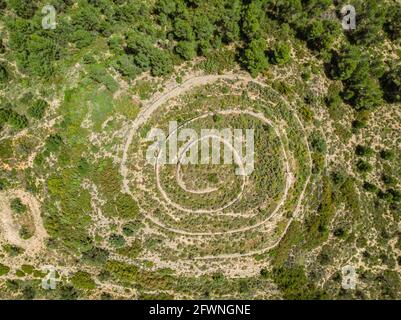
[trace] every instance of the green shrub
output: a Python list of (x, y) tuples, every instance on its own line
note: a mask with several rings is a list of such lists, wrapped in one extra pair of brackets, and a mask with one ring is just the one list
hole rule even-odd
[(70, 279), (72, 283), (76, 288), (81, 289), (88, 290), (92, 290), (96, 288), (96, 284), (91, 277), (92, 276), (88, 273), (83, 271), (78, 271)]
[(10, 271), (10, 268), (7, 266), (0, 263), (0, 276), (2, 276), (6, 274)]
[(370, 148), (365, 146), (359, 145), (358, 144), (355, 150), (356, 155), (361, 156), (369, 156), (373, 155), (374, 151)]
[(27, 206), (24, 204), (22, 202), (20, 198), (13, 198), (10, 203), (10, 207), (15, 213), (20, 214), (25, 213), (27, 210)]
[(364, 160), (359, 160), (356, 166), (358, 171), (363, 173), (367, 172), (371, 172), (373, 169), (372, 165), (367, 162), (363, 161)]
[(93, 248), (87, 251), (83, 252), (82, 259), (84, 262), (96, 265), (103, 265), (107, 260), (109, 256), (109, 252), (106, 250), (101, 248), (93, 247)]
[(45, 100), (39, 99), (40, 100), (36, 100), (32, 106), (27, 111), (30, 116), (37, 119), (42, 119), (44, 115), (47, 108), (48, 108), (48, 104)]
[(112, 246), (117, 248), (121, 247), (125, 245), (125, 240), (123, 236), (122, 235), (114, 234), (110, 236), (109, 241)]
[(271, 54), (271, 62), (274, 64), (278, 64), (280, 65), (285, 64), (289, 62), (291, 58), (291, 48), (287, 43), (283, 42), (278, 42), (275, 46)]
[(391, 150), (381, 150), (380, 153), (380, 157), (385, 160), (394, 160), (395, 156), (395, 153)]

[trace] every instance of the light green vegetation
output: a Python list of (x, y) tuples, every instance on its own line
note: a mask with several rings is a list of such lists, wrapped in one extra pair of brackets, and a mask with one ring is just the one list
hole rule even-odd
[[(0, 196), (1, 204), (0, 299), (157, 298), (242, 299), (400, 299), (401, 236), (400, 95), (401, 89), (400, 2), (391, 0), (360, 0), (342, 1), (320, 0), (199, 0), (134, 0), (52, 0), (48, 1), (0, 0)], [(165, 165), (160, 168), (160, 184), (168, 198), (159, 189), (154, 167), (146, 162), (147, 134), (153, 127), (167, 131), (170, 120), (199, 131), (205, 128), (255, 128), (255, 169), (242, 187), (242, 177), (234, 174), (237, 164), (181, 166), (182, 181), (187, 190), (176, 180), (177, 166)], [(340, 20), (324, 18), (339, 13), (344, 4), (353, 4), (358, 14), (356, 30), (343, 32)], [(56, 7), (58, 28), (46, 30), (41, 27), (41, 8), (48, 3)], [(354, 265), (358, 276), (357, 290), (342, 290), (342, 266)], [(40, 286), (46, 264), (54, 264), (58, 274), (57, 290), (45, 290)], [(13, 195), (12, 190), (23, 190), (36, 201)], [(252, 111), (269, 121), (249, 113), (226, 113), (230, 111)], [(199, 189), (216, 191), (201, 193), (187, 192)]]

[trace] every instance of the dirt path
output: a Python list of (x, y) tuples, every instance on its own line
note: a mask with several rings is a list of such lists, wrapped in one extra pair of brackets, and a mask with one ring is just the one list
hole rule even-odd
[[(134, 136), (137, 131), (152, 115), (155, 111), (169, 100), (182, 94), (196, 87), (215, 82), (223, 79), (234, 80), (251, 81), (265, 87), (265, 83), (256, 80), (245, 74), (227, 74), (223, 75), (208, 75), (191, 77), (183, 82), (182, 84), (176, 85), (168, 89), (169, 91), (162, 94), (146, 104), (141, 110), (137, 118), (132, 123), (127, 135), (127, 139), (124, 146), (122, 159), (120, 169), (121, 174), (123, 178), (123, 191), (134, 197), (130, 190), (129, 186), (127, 162), (129, 148)], [(290, 188), (293, 183), (295, 178), (289, 169), (289, 159), (285, 154), (286, 172), (287, 176), (286, 185), (284, 191), (285, 196), (281, 199), (273, 213), (266, 219), (254, 225), (232, 230), (226, 232), (214, 233), (205, 232), (201, 233), (193, 233), (165, 226), (153, 217), (147, 215), (147, 218), (160, 227), (179, 234), (193, 236), (209, 236), (213, 234), (226, 234), (236, 232), (243, 232), (260, 226), (266, 223), (276, 215), (283, 204)], [(288, 230), (292, 221), (298, 217), (303, 199), (305, 195), (306, 189), (310, 181), (310, 174), (304, 184), (303, 190), (300, 195), (295, 209), (292, 215), (289, 219), (283, 232), (276, 242), (266, 248), (241, 254), (225, 254), (214, 256), (206, 256), (194, 258), (201, 260), (214, 259), (239, 258), (262, 253), (267, 251), (273, 248), (279, 244)], [(312, 170), (312, 161), (308, 142), (305, 134), (304, 137), (308, 152), (310, 170)], [(294, 115), (305, 133), (306, 131), (299, 118), (294, 111)]]
[[(6, 191), (0, 193), (0, 225), (3, 237), (8, 243), (22, 248), (25, 250), (24, 255), (32, 256), (41, 250), (44, 245), (44, 241), (48, 236), (46, 230), (44, 229), (41, 216), (40, 205), (37, 199), (29, 193), (22, 190), (17, 189), (15, 190)], [(27, 213), (32, 215), (35, 231), (34, 235), (30, 238), (25, 240), (20, 237), (18, 228), (13, 220), (10, 205), (10, 200), (19, 197), (23, 203), (28, 206), (29, 210)]]

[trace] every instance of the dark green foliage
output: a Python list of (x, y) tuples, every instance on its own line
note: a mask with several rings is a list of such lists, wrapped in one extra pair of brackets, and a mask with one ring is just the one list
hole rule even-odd
[(272, 52), (271, 57), (271, 62), (274, 64), (279, 64), (279, 65), (288, 63), (289, 62), (291, 58), (290, 53), (291, 55), (291, 48), (288, 44), (283, 42), (278, 42), (275, 46)]
[(26, 116), (24, 115), (18, 114), (18, 113), (11, 110), (8, 113), (8, 124), (9, 124), (16, 129), (23, 129), (27, 127), (28, 125), (28, 120)]
[(378, 80), (371, 76), (368, 63), (366, 61), (362, 61), (358, 66), (350, 79), (346, 81), (346, 89), (344, 93), (345, 99), (349, 101), (353, 106), (357, 110), (371, 110), (379, 106), (382, 102), (382, 92)]
[(302, 1), (300, 0), (282, 0), (276, 2), (274, 10), (274, 15), (278, 20), (289, 23), (293, 23), (300, 19), (303, 15), (302, 8)]
[(283, 299), (313, 299), (322, 298), (322, 293), (317, 290), (311, 281), (309, 281), (305, 273), (304, 267), (299, 265), (289, 267), (283, 266), (273, 268), (272, 275), (273, 280), (277, 285), (279, 289), (283, 292)]
[(401, 202), (401, 191), (391, 188), (386, 191), (384, 191), (380, 190), (378, 193), (378, 197), (389, 202)]
[(9, 0), (8, 3), (11, 9), (19, 16), (26, 19), (32, 18), (35, 13), (36, 9), (36, 6), (35, 1), (27, 0)]
[(131, 282), (135, 281), (137, 277), (138, 269), (136, 266), (113, 260), (110, 260), (106, 262), (105, 271), (107, 271), (111, 274), (113, 278), (118, 280), (121, 281), (130, 283)]
[(138, 222), (128, 222), (123, 225), (123, 229), (122, 230), (123, 234), (127, 236), (131, 236), (135, 234), (137, 230), (141, 227), (141, 224)]
[(93, 34), (85, 30), (80, 29), (75, 31), (71, 34), (71, 39), (77, 48), (80, 49), (90, 46), (94, 40), (94, 38)]
[(6, 66), (2, 61), (0, 64), (0, 83), (3, 83), (7, 81), (9, 77), (8, 72)]
[(342, 228), (338, 228), (334, 230), (333, 234), (335, 237), (344, 239), (345, 238), (347, 234), (346, 230), (345, 230)]
[(83, 252), (82, 259), (84, 262), (96, 265), (103, 265), (107, 260), (109, 256), (109, 252), (106, 250), (101, 248), (93, 247), (93, 248), (87, 251)]
[(248, 5), (244, 9), (242, 28), (243, 32), (249, 41), (255, 40), (260, 38), (262, 34), (260, 22), (263, 18), (264, 13), (261, 8), (262, 8), (262, 2), (258, 0), (254, 1), (250, 1)]
[(305, 34), (307, 42), (310, 48), (319, 51), (324, 51), (330, 49), (334, 41), (340, 33), (340, 28), (339, 24), (335, 21), (325, 20), (315, 20), (310, 23), (306, 28)]
[(32, 286), (28, 285), (29, 286), (25, 286), (22, 290), (22, 294), (24, 299), (27, 300), (31, 300), (35, 298), (36, 294), (36, 290)]
[(45, 112), (49, 105), (48, 104), (45, 100), (39, 99), (34, 102), (34, 103), (27, 111), (30, 116), (37, 119), (42, 119), (45, 113)]
[(11, 200), (10, 205), (11, 208), (15, 213), (20, 214), (25, 213), (27, 210), (27, 206), (24, 204), (22, 202), (20, 198), (15, 198)]
[(396, 40), (401, 38), (401, 4), (399, 3), (394, 3), (388, 7), (387, 10), (384, 25), (384, 29), (389, 36), (391, 40)]
[(0, 54), (4, 54), (6, 50), (6, 47), (5, 47), (3, 39), (1, 37), (2, 36), (0, 32), (0, 53)]
[(194, 40), (195, 37), (190, 23), (186, 20), (179, 18), (175, 20), (174, 25), (174, 36), (175, 36), (177, 40), (186, 41), (190, 41)]
[(134, 58), (132, 56), (124, 54), (125, 55), (120, 56), (116, 62), (115, 67), (122, 75), (127, 77), (131, 79), (136, 77), (139, 73), (140, 75), (141, 69), (137, 66), (136, 66), (134, 62)]
[(359, 130), (366, 127), (366, 122), (358, 119), (352, 122), (352, 125), (353, 129), (358, 130)]
[(378, 187), (375, 185), (371, 183), (365, 181), (363, 185), (363, 188), (367, 191), (372, 193), (376, 193), (378, 191)]
[(325, 142), (324, 138), (317, 133), (314, 133), (311, 140), (311, 146), (314, 151), (321, 153), (325, 153), (327, 148), (326, 142)]
[(99, 15), (100, 17), (100, 12), (92, 6), (88, 5), (80, 5), (79, 9), (75, 15), (72, 19), (72, 21), (74, 25), (77, 29), (83, 29), (89, 31), (94, 31), (99, 30), (100, 26), (100, 22)]
[(385, 73), (381, 80), (382, 86), (384, 93), (384, 98), (389, 102), (401, 102), (401, 66), (400, 64), (392, 67), (389, 71)]
[(383, 174), (381, 178), (384, 184), (388, 185), (389, 186), (393, 186), (397, 184), (397, 180), (392, 176), (387, 174)]
[(193, 41), (183, 41), (179, 42), (175, 49), (176, 51), (182, 58), (186, 60), (190, 60), (196, 56), (196, 43)]
[(247, 69), (254, 78), (261, 72), (267, 69), (268, 65), (268, 61), (265, 53), (266, 49), (266, 45), (264, 40), (259, 39), (257, 40), (252, 40), (247, 46), (244, 51), (243, 58), (243, 62)]
[(395, 157), (395, 155), (393, 151), (391, 150), (381, 150), (380, 153), (380, 157), (385, 160), (393, 160)]
[(372, 110), (382, 103), (382, 94), (378, 78), (381, 77), (383, 71), (382, 62), (380, 59), (362, 53), (359, 47), (353, 46), (344, 47), (339, 53), (334, 54), (331, 63), (331, 76), (335, 79), (342, 80), (345, 88), (343, 95), (344, 99), (352, 105), (356, 110)]
[(162, 50), (156, 49), (155, 48), (152, 52), (151, 59), (151, 72), (153, 76), (162, 76), (167, 75), (173, 71), (173, 65), (172, 60), (169, 54)]
[(373, 155), (374, 151), (370, 148), (365, 146), (359, 145), (358, 144), (355, 150), (356, 155), (361, 156), (369, 156)]
[(334, 79), (342, 80), (346, 80), (350, 78), (356, 69), (361, 58), (361, 53), (359, 47), (355, 46), (349, 46), (344, 48), (338, 53), (333, 56), (332, 63), (333, 69), (331, 70), (331, 74)]
[(0, 13), (2, 9), (3, 10), (6, 9), (7, 5), (7, 4), (6, 0), (0, 0)]
[(125, 240), (123, 236), (116, 234), (112, 234), (109, 239), (110, 244), (114, 247), (118, 248), (124, 246), (125, 244)]
[(126, 39), (127, 45), (126, 50), (130, 57), (123, 56), (117, 61), (118, 68), (122, 74), (132, 77), (141, 71), (145, 71), (150, 69), (154, 76), (162, 76), (170, 73), (173, 69), (173, 64), (170, 55), (164, 51), (153, 46), (151, 37), (132, 32), (127, 34)]
[(77, 290), (72, 286), (70, 285), (66, 285), (68, 286), (61, 286), (59, 290), (60, 294), (60, 299), (65, 300), (75, 300), (78, 298), (79, 294)]
[(358, 171), (362, 173), (371, 172), (373, 169), (372, 165), (367, 162), (363, 161), (364, 160), (359, 160), (356, 165)]
[(311, 247), (316, 247), (320, 243), (326, 240), (328, 236), (329, 232), (329, 224), (331, 220), (334, 213), (335, 207), (333, 201), (333, 188), (331, 183), (328, 177), (325, 177), (323, 182), (321, 194), (320, 199), (318, 206), (317, 211), (313, 216), (309, 217), (305, 223), (308, 241), (308, 245)]
[(383, 34), (382, 30), (385, 19), (385, 12), (384, 3), (380, 1), (374, 0), (359, 0), (353, 2), (357, 15), (357, 25), (356, 29), (351, 31), (347, 33), (352, 43), (363, 44), (373, 44), (382, 40)]

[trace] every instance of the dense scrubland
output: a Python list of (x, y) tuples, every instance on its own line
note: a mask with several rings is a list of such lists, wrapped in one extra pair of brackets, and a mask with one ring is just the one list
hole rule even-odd
[[(20, 188), (35, 196), (41, 204), (41, 215), (47, 234), (44, 255), (31, 257), (28, 250), (3, 240), (0, 255), (0, 297), (32, 299), (125, 298), (195, 298), (378, 299), (399, 299), (401, 290), (400, 268), (401, 264), (401, 173), (401, 2), (386, 0), (158, 0), (154, 1), (114, 0), (0, 0), (0, 188), (2, 195)], [(278, 245), (269, 251), (253, 255), (249, 260), (233, 259), (200, 262), (188, 260), (180, 273), (180, 257), (173, 255), (175, 234), (148, 231), (152, 224), (145, 218), (140, 201), (122, 192), (123, 180), (120, 173), (121, 151), (127, 126), (171, 78), (179, 85), (189, 73), (222, 74), (229, 72), (248, 75), (275, 90), (293, 109), (282, 109), (300, 116), (312, 160), (311, 180), (304, 194), (300, 216), (292, 222)], [(31, 228), (32, 214), (30, 205), (17, 197), (11, 197), (6, 204), (19, 227), (17, 234), (28, 241), (36, 231)], [(301, 129), (288, 128), (288, 146), (298, 157), (299, 178), (305, 179), (306, 151), (291, 140), (301, 143)], [(59, 283), (55, 291), (40, 288), (44, 263), (59, 267)], [(359, 276), (356, 290), (342, 290), (341, 268), (347, 264), (354, 265)], [(343, 30), (341, 8), (352, 3), (357, 13), (356, 30)], [(42, 9), (48, 3), (56, 9), (56, 29), (44, 29)], [(255, 265), (256, 271), (231, 277), (228, 266)], [(231, 253), (232, 237), (220, 244), (213, 254)], [(161, 252), (168, 263), (157, 265), (151, 252)], [(228, 95), (235, 91), (226, 84), (215, 95)], [(253, 244), (260, 234), (248, 233), (247, 243)], [(205, 91), (194, 96), (200, 110)], [(280, 114), (280, 106), (271, 106), (271, 115)], [(156, 216), (166, 209), (155, 203)], [(240, 101), (248, 101), (246, 86)], [(198, 252), (185, 252), (186, 259)]]

